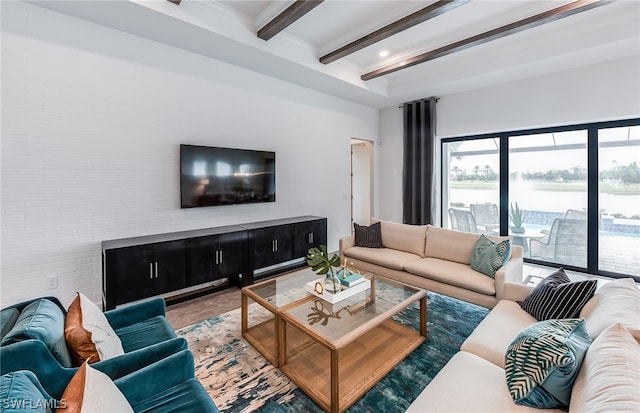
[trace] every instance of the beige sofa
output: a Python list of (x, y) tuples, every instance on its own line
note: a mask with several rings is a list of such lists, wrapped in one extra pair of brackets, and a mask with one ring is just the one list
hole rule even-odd
[[(640, 328), (640, 291), (632, 279), (610, 281), (597, 290), (595, 295), (583, 308), (579, 316), (585, 318), (587, 330), (593, 341), (587, 352), (572, 389), (569, 412), (579, 412), (640, 411)], [(510, 344), (523, 329), (538, 321), (511, 300), (503, 300), (496, 305), (463, 344), (460, 351), (452, 358), (411, 405), (407, 411), (412, 413), (445, 412), (564, 412), (557, 409), (539, 409), (515, 404), (510, 396), (505, 375), (505, 354)], [(505, 294), (514, 300), (523, 300), (532, 288), (520, 284), (506, 283)]]
[[(345, 237), (339, 240), (339, 252), (342, 260), (347, 260), (353, 267), (387, 277), (402, 282), (489, 308), (493, 308), (504, 296), (504, 286), (506, 282), (518, 283), (522, 281), (523, 262), (523, 251), (521, 246), (512, 245), (510, 258), (495, 274), (494, 279), (473, 269), (470, 266), (473, 247), (480, 235), (455, 231), (429, 225), (417, 226), (381, 221), (382, 248), (368, 248), (355, 246), (355, 236)], [(495, 241), (500, 241), (506, 238), (489, 236)]]

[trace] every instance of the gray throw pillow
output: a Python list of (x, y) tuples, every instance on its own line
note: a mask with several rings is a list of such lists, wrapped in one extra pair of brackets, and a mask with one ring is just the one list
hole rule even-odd
[(381, 232), (381, 226), (379, 221), (367, 227), (359, 225), (354, 222), (355, 242), (356, 246), (370, 248), (383, 248)]

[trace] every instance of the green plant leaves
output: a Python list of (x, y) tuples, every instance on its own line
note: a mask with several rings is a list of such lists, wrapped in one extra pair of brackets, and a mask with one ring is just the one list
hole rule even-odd
[(341, 265), (340, 258), (337, 254), (333, 254), (330, 258), (326, 245), (321, 245), (319, 249), (315, 247), (308, 250), (307, 257), (307, 264), (311, 267), (313, 271), (320, 275), (324, 275), (328, 273), (331, 269), (331, 267), (338, 267)]

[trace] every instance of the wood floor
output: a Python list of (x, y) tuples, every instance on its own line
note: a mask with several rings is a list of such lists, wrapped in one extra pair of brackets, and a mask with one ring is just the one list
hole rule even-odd
[(232, 287), (232, 288), (214, 293), (201, 297), (175, 304), (169, 305), (166, 312), (167, 319), (175, 330), (179, 329), (202, 321), (212, 317), (232, 310), (240, 307), (241, 295), (239, 288)]
[[(174, 329), (179, 329), (205, 320), (212, 317), (235, 309), (240, 308), (241, 296), (240, 289), (234, 287), (229, 289), (221, 291), (187, 301), (171, 305), (167, 307), (166, 317)], [(547, 267), (525, 264), (523, 271), (523, 280), (529, 275), (543, 277), (552, 273), (556, 269)], [(569, 274), (570, 278), (574, 279), (574, 274)]]

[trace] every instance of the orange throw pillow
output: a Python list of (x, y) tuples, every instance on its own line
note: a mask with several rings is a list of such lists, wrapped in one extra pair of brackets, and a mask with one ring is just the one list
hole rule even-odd
[(90, 363), (101, 361), (95, 344), (92, 340), (92, 333), (84, 328), (82, 324), (82, 313), (79, 293), (68, 309), (65, 321), (65, 338), (74, 366), (79, 366), (86, 361)]

